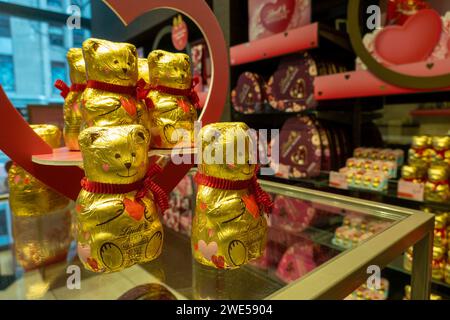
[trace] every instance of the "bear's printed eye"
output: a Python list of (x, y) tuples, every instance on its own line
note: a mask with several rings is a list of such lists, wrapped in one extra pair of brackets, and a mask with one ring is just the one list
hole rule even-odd
[(117, 60), (118, 59), (114, 60), (114, 64), (118, 64), (120, 62)]
[(116, 159), (120, 158), (122, 156), (120, 154), (116, 153), (115, 156)]
[(129, 66), (131, 66), (131, 63), (129, 62), (126, 64)]
[(131, 155), (132, 157), (136, 157), (136, 153), (134, 152), (132, 152)]

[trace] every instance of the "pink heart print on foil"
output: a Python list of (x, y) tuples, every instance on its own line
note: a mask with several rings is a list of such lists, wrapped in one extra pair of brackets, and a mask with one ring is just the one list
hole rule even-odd
[(107, 172), (107, 170), (108, 172), (110, 167), (109, 164), (106, 163), (102, 165), (102, 167), (103, 171)]
[(442, 21), (440, 16), (435, 10), (429, 9), (425, 9), (410, 17), (403, 26), (389, 26), (380, 31), (376, 37), (374, 44), (374, 50), (376, 54), (388, 63), (399, 65), (423, 61), (427, 59), (431, 54), (436, 46), (439, 42), (442, 30)]
[(211, 242), (207, 244), (206, 243), (204, 240), (199, 240), (198, 243), (198, 249), (206, 259), (211, 260), (211, 257), (217, 253), (218, 247), (217, 243), (215, 242)]
[(294, 12), (295, 4), (296, 0), (278, 0), (274, 3), (268, 3), (264, 5), (260, 13), (261, 21), (265, 28), (270, 31), (274, 33), (278, 33), (282, 32), (286, 30), (291, 20), (292, 16)]

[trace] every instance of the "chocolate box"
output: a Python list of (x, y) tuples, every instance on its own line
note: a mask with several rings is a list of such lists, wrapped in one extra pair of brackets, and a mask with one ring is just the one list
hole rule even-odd
[(311, 0), (248, 0), (249, 41), (251, 41), (265, 37), (309, 24), (311, 20)]
[(277, 175), (286, 178), (295, 178), (314, 177), (320, 174), (322, 158), (321, 142), (319, 132), (311, 117), (305, 116), (303, 117), (294, 117), (287, 120), (284, 124), (281, 130), (279, 140), (279, 145), (274, 145), (273, 148), (279, 148), (279, 162), (272, 161), (271, 166)]
[(232, 90), (231, 95), (232, 104), (235, 111), (246, 114), (249, 114), (257, 112), (262, 112), (264, 108), (265, 97), (264, 94), (264, 89), (265, 85), (262, 77), (255, 73), (245, 72), (240, 75), (236, 86), (234, 90)]

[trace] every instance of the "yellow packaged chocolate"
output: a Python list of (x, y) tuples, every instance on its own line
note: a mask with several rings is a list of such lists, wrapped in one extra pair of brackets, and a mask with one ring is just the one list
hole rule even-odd
[(78, 137), (82, 121), (81, 110), (81, 100), (82, 94), (86, 86), (86, 74), (83, 54), (81, 48), (70, 48), (67, 54), (67, 59), (69, 67), (71, 85), (67, 93), (62, 93), (65, 97), (64, 105), (63, 109), (64, 113), (64, 129), (63, 134), (66, 147), (70, 150), (79, 150)]
[[(8, 172), (8, 180), (10, 192), (9, 199), (12, 215), (12, 225), (16, 258), (19, 264), (27, 271), (49, 263), (60, 261), (65, 259), (71, 240), (70, 230), (71, 226), (71, 217), (69, 209), (70, 203), (69, 199), (61, 195), (38, 180), (18, 165), (13, 164)], [(61, 139), (61, 131), (54, 125), (31, 125), (34, 131), (53, 148), (59, 147)]]
[(412, 136), (412, 143), (411, 147), (408, 152), (409, 163), (412, 164), (419, 162), (423, 162), (428, 163), (432, 160), (432, 156), (431, 137), (424, 135), (419, 136)]
[[(269, 196), (258, 185), (255, 173), (255, 165), (250, 154), (253, 150), (253, 142), (248, 132), (248, 127), (243, 123), (218, 123), (205, 126), (200, 132), (198, 148), (203, 150), (198, 152), (201, 157), (195, 179), (198, 185), (195, 213), (193, 220), (191, 240), (193, 256), (199, 263), (213, 267), (229, 269), (239, 267), (262, 255), (265, 248), (267, 225), (265, 215), (271, 208), (272, 204)], [(214, 162), (210, 156), (214, 157)]]
[(91, 38), (83, 42), (82, 48), (86, 66), (87, 82), (87, 87), (83, 93), (82, 98), (82, 107), (83, 127), (100, 126), (112, 126), (130, 124), (145, 124), (146, 114), (147, 110), (143, 104), (138, 102), (136, 95), (136, 86), (138, 79), (138, 62), (137, 51), (134, 45), (126, 43), (119, 43), (103, 40)]
[(428, 180), (425, 185), (425, 200), (435, 202), (446, 202), (450, 200), (450, 190), (448, 178), (449, 178), (448, 167), (440, 165), (432, 165), (428, 170)]
[[(9, 202), (14, 216), (35, 216), (44, 215), (56, 210), (66, 207), (69, 203), (69, 199), (61, 195), (38, 180), (18, 165), (13, 164), (8, 173), (8, 180), (10, 192)], [(61, 139), (61, 131), (55, 125), (31, 125), (32, 129), (48, 144), (53, 148), (59, 147)]]
[(421, 183), (425, 181), (426, 179), (426, 168), (425, 166), (415, 165), (404, 165), (401, 170), (401, 175), (403, 180), (409, 181), (415, 183)]
[(450, 136), (436, 136), (432, 138), (432, 144), (433, 148), (432, 153), (432, 159), (433, 163), (440, 163), (450, 165)]
[(193, 89), (190, 61), (186, 54), (178, 53), (172, 53), (161, 50), (154, 50), (148, 55), (149, 77), (149, 92), (146, 98), (147, 106), (149, 110), (149, 117), (151, 121), (152, 148), (161, 149), (166, 149), (186, 147), (192, 147), (194, 139), (194, 123), (197, 119), (196, 105), (198, 107), (198, 98)]
[(139, 80), (142, 79), (147, 83), (149, 82), (149, 71), (148, 60), (145, 58), (138, 58), (138, 74), (139, 74), (138, 78)]
[(114, 272), (138, 263), (150, 261), (158, 257), (161, 251), (163, 240), (163, 232), (161, 223), (158, 217), (158, 194), (147, 188), (151, 181), (147, 181), (148, 174), (148, 157), (149, 135), (147, 130), (141, 125), (125, 125), (113, 127), (91, 127), (82, 131), (79, 138), (83, 159), (83, 163), (86, 176), (82, 182), (82, 187), (76, 203), (78, 254), (85, 267), (93, 272)]

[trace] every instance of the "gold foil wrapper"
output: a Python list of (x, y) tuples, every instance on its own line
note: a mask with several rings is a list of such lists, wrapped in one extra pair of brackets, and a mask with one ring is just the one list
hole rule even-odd
[[(225, 190), (199, 185), (196, 200), (196, 206), (191, 235), (193, 255), (198, 262), (212, 267), (230, 269), (239, 267), (258, 257), (262, 256), (265, 248), (267, 225), (264, 213), (259, 207), (254, 197), (248, 189), (236, 190)], [(251, 137), (247, 132), (248, 127), (242, 123), (218, 123), (206, 126), (200, 131), (199, 138), (202, 144), (201, 163), (199, 167), (199, 172), (214, 177), (230, 180), (250, 180), (254, 174), (255, 164), (249, 164), (250, 153), (253, 149)], [(235, 147), (232, 157), (228, 154), (229, 158), (228, 165), (225, 159), (232, 147), (239, 144), (239, 139), (245, 146), (245, 152), (240, 159)], [(207, 154), (217, 155), (220, 151), (223, 161), (217, 158), (219, 164), (212, 164)]]
[(433, 153), (432, 144), (432, 140), (430, 136), (423, 135), (421, 136), (412, 136), (412, 145), (410, 150), (409, 148), (408, 157), (410, 164), (421, 163), (426, 162), (424, 163), (429, 163), (432, 161)]
[[(154, 107), (149, 110), (150, 115), (152, 140), (151, 144), (152, 148), (161, 149), (170, 149), (176, 147), (192, 147), (194, 139), (194, 123), (197, 119), (197, 113), (195, 108), (186, 96), (173, 95), (155, 90), (151, 90), (147, 98), (151, 99)], [(161, 50), (154, 50), (148, 55), (149, 77), (149, 82), (151, 86), (162, 86), (177, 89), (185, 90), (191, 88), (191, 83), (192, 79), (190, 61), (187, 55), (179, 53), (172, 53)]]
[(432, 144), (433, 148), (432, 153), (432, 159), (433, 163), (440, 163), (444, 165), (450, 165), (450, 136), (436, 136), (432, 138)]
[[(10, 195), (9, 199), (11, 208), (14, 216), (26, 216), (33, 217), (45, 215), (56, 210), (60, 210), (69, 204), (69, 199), (61, 195), (35, 178), (20, 166), (13, 164), (8, 173), (8, 180), (10, 191)], [(48, 144), (53, 148), (59, 147), (61, 139), (61, 132), (56, 126), (50, 125), (31, 125), (32, 129)]]
[(138, 79), (144, 79), (148, 84), (149, 82), (149, 71), (148, 60), (145, 58), (138, 58), (138, 72), (139, 76)]
[[(24, 269), (29, 270), (47, 264), (65, 259), (71, 239), (70, 234), (71, 221), (69, 208), (70, 200), (49, 188), (18, 165), (13, 164), (8, 173), (8, 180), (10, 191), (9, 200), (13, 218), (13, 233), (16, 257), (19, 263)], [(31, 125), (34, 131), (47, 143), (54, 148), (60, 146), (61, 132), (57, 127), (52, 125)]]
[(404, 165), (401, 170), (401, 175), (403, 179), (406, 179), (414, 181), (412, 182), (418, 183), (423, 182), (426, 176), (427, 169), (425, 166), (415, 165)]
[[(102, 82), (109, 84), (131, 87), (135, 87), (138, 79), (138, 59), (136, 49), (134, 45), (126, 43), (118, 43), (92, 38), (83, 42), (82, 48), (86, 66), (87, 79)], [(147, 110), (142, 102), (137, 100), (136, 95), (116, 93), (93, 88), (88, 88), (83, 92), (82, 99), (82, 117), (83, 119), (82, 128), (94, 126), (112, 126), (130, 124), (143, 124), (147, 125), (148, 119)]]
[[(81, 102), (82, 92), (76, 91), (70, 91), (65, 99), (64, 106), (64, 139), (66, 147), (70, 150), (79, 150), (78, 137), (82, 121), (81, 108)], [(86, 84), (86, 73), (82, 50), (79, 48), (70, 48), (67, 54), (67, 59), (70, 72), (70, 79), (72, 84)]]
[(445, 202), (450, 200), (450, 189), (448, 181), (448, 167), (440, 165), (432, 165), (428, 170), (428, 180), (425, 185), (425, 198), (427, 201), (438, 202)]
[[(96, 272), (112, 272), (121, 270), (134, 264), (150, 261), (158, 257), (161, 251), (163, 239), (163, 230), (157, 214), (157, 209), (150, 192), (139, 202), (134, 199), (138, 190), (122, 194), (108, 194), (92, 193), (83, 189), (79, 194), (76, 205), (78, 249), (79, 257), (87, 269)], [(144, 179), (148, 166), (148, 157), (149, 133), (142, 125), (127, 125), (115, 127), (93, 127), (83, 130), (79, 137), (86, 177), (91, 181), (112, 184), (129, 184)]]

